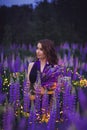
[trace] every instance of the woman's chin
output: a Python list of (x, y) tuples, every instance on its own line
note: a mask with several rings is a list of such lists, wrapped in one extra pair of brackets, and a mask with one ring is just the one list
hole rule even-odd
[(42, 57), (41, 56), (37, 56), (38, 59), (42, 59)]

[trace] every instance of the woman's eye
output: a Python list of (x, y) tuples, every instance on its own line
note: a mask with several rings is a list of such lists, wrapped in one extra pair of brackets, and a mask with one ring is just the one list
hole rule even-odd
[(42, 50), (44, 49), (36, 47), (37, 51), (38, 50), (44, 51)]

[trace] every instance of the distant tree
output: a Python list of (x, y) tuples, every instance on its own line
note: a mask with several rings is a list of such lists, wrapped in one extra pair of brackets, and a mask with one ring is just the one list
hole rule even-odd
[(2, 43), (7, 44), (13, 43), (12, 42), (12, 33), (11, 29), (12, 29), (10, 25), (5, 25), (4, 28), (4, 33), (2, 41)]
[(67, 41), (72, 42), (83, 42), (87, 41), (87, 22), (86, 18), (87, 16), (86, 9), (86, 5), (85, 0), (51, 0), (50, 4), (48, 1), (49, 0), (44, 0), (40, 2), (37, 2), (37, 0), (36, 1), (36, 6), (34, 9), (32, 5), (15, 6), (9, 7), (11, 8), (4, 6), (0, 7), (0, 42), (9, 43), (13, 42), (20, 43), (33, 43), (33, 44), (39, 39), (45, 38), (49, 38), (53, 40), (58, 44), (58, 43)]

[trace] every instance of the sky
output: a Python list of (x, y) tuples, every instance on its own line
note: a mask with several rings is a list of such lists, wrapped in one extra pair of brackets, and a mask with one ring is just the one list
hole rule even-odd
[(9, 6), (9, 7), (13, 5), (20, 5), (18, 6), (25, 4), (33, 4), (33, 6), (35, 6), (35, 2), (44, 1), (42, 0), (0, 0), (0, 6), (5, 5), (5, 6)]

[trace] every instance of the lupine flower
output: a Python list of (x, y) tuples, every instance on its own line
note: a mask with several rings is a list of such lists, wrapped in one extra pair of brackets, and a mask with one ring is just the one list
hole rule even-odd
[[(33, 99), (31, 102), (31, 106), (30, 115), (28, 121), (28, 130), (35, 130), (35, 126), (36, 116), (36, 111)], [(30, 124), (31, 124), (31, 125), (30, 126)]]
[(6, 94), (4, 94), (0, 92), (0, 104), (4, 104), (3, 103), (6, 99)]
[(14, 124), (14, 111), (12, 107), (8, 105), (8, 106), (5, 107), (5, 109), (3, 117), (3, 129), (6, 130), (13, 130)]
[(87, 100), (86, 96), (80, 88), (78, 91), (78, 96), (81, 107), (83, 111), (87, 110)]
[(18, 130), (25, 130), (26, 128), (27, 122), (26, 124), (26, 120), (27, 119), (23, 118), (21, 119), (20, 120), (18, 124), (17, 129)]
[(53, 101), (52, 108), (50, 112), (50, 117), (49, 121), (47, 125), (47, 130), (55, 130), (56, 117), (57, 111), (57, 106), (56, 101), (55, 92), (53, 96)]
[(19, 56), (17, 56), (14, 64), (15, 72), (20, 72), (21, 60)]
[(29, 92), (29, 87), (26, 83), (26, 80), (24, 80), (24, 82), (23, 87), (24, 85), (23, 94), (23, 99), (24, 103), (23, 104), (24, 112), (27, 112), (28, 114), (29, 110), (30, 103)]
[(14, 100), (15, 106), (15, 110), (19, 108), (20, 104), (20, 87), (19, 78), (18, 75), (14, 85)]
[(12, 103), (14, 102), (14, 91), (15, 87), (14, 89), (15, 85), (14, 86), (15, 83), (13, 79), (12, 74), (10, 77), (10, 84), (9, 88), (10, 86), (9, 94), (10, 98), (9, 96), (9, 102)]

